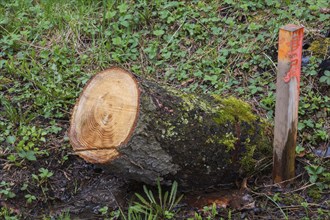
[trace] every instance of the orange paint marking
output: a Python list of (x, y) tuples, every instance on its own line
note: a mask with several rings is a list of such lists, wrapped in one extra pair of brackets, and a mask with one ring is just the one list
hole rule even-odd
[(303, 29), (300, 29), (292, 33), (291, 40), (291, 42), (287, 42), (285, 43), (289, 43), (289, 52), (286, 56), (290, 59), (290, 67), (289, 71), (284, 78), (284, 80), (287, 84), (294, 77), (296, 78), (298, 86), (298, 90), (299, 90), (300, 80), (301, 58), (302, 54), (302, 45), (303, 33)]
[(285, 186), (295, 175), (295, 152), (297, 133), (299, 96), (302, 48), (303, 32), (304, 28), (300, 26), (290, 24), (280, 28), (279, 38), (278, 59), (278, 64), (276, 90), (275, 122), (274, 131), (273, 179), (275, 183), (279, 183), (281, 186)]

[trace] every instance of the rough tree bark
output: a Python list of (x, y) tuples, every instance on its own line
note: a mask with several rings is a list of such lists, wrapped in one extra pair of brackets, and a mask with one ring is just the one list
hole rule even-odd
[(121, 176), (154, 185), (158, 177), (165, 183), (174, 180), (178, 181), (181, 187), (188, 188), (203, 188), (221, 183), (230, 183), (248, 171), (253, 170), (256, 159), (265, 152), (269, 152), (271, 144), (264, 134), (265, 125), (256, 114), (254, 114), (248, 104), (233, 97), (224, 98), (219, 95), (197, 95), (185, 93), (180, 90), (160, 85), (137, 77), (123, 69), (116, 67), (106, 70), (94, 76), (85, 87), (73, 110), (69, 135), (74, 151), (88, 162), (102, 165), (108, 170)]

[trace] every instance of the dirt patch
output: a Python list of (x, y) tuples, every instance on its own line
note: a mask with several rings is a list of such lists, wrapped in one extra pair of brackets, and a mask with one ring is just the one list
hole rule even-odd
[[(3, 194), (0, 194), (0, 205), (9, 209), (26, 219), (32, 219), (40, 218), (44, 216), (58, 216), (65, 212), (69, 212), (71, 217), (78, 217), (82, 219), (100, 215), (99, 209), (106, 206), (111, 210), (116, 209), (120, 206), (122, 207), (126, 205), (127, 197), (131, 194), (128, 190), (129, 186), (128, 182), (122, 179), (107, 173), (94, 165), (87, 163), (72, 153), (66, 148), (62, 148), (58, 147), (66, 144), (63, 138), (66, 134), (63, 132), (56, 137), (53, 137), (47, 146), (49, 154), (38, 157), (38, 161), (24, 161), (20, 164), (10, 164), (4, 159), (0, 159), (0, 171), (1, 181), (9, 183), (8, 188), (10, 192), (15, 193), (15, 197), (10, 199), (6, 198)], [(54, 175), (44, 179), (40, 178), (40, 168), (46, 169)], [(35, 197), (32, 203), (28, 203), (26, 195), (30, 195)], [(34, 178), (36, 175), (39, 179)]]

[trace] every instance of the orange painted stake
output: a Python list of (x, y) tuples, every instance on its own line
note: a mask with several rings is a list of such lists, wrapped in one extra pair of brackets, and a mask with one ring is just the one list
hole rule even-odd
[(275, 123), (274, 134), (273, 167), (273, 180), (275, 183), (279, 183), (283, 186), (291, 179), (295, 176), (295, 153), (297, 132), (298, 116), (298, 106), (299, 100), (300, 80), (303, 33), (304, 29), (305, 28), (295, 25), (290, 24), (280, 28), (279, 34), (278, 65), (276, 91)]

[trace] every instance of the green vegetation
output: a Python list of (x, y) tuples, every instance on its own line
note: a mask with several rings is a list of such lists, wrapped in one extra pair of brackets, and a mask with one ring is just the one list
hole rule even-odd
[[(226, 122), (226, 121), (239, 123), (241, 122), (245, 122), (250, 124), (251, 122), (256, 120), (256, 116), (252, 114), (251, 107), (246, 103), (233, 97), (229, 97), (229, 98), (224, 99), (220, 102), (226, 107), (223, 111), (222, 110), (216, 119), (215, 119), (217, 123), (222, 124)], [(217, 96), (213, 96), (216, 98), (217, 100)], [(219, 97), (218, 98), (220, 101)]]
[(143, 186), (144, 191), (146, 198), (137, 193), (134, 193), (138, 200), (138, 202), (134, 202), (134, 204), (129, 207), (128, 212), (128, 218), (124, 217), (124, 219), (164, 219), (175, 219), (175, 214), (180, 210), (175, 209), (178, 204), (182, 199), (183, 195), (177, 197), (178, 187), (177, 181), (172, 184), (171, 191), (167, 191), (163, 194), (159, 179), (157, 181), (158, 198), (155, 198), (152, 191), (145, 186)]
[(4, 199), (10, 199), (15, 197), (17, 195), (11, 191), (11, 185), (14, 185), (9, 183), (8, 183), (4, 181), (3, 180), (0, 184), (0, 194), (3, 195)]
[(325, 71), (323, 76), (321, 77), (320, 78), (320, 82), (325, 84), (330, 85), (330, 71)]
[[(207, 206), (203, 207), (202, 212), (202, 214), (195, 212), (194, 217), (192, 218), (188, 218), (188, 220), (203, 220), (203, 216), (208, 216), (204, 219), (209, 220), (218, 219), (216, 218), (219, 213), (218, 214), (217, 208), (215, 202), (214, 204), (213, 202), (212, 207)], [(230, 215), (228, 215), (228, 219), (231, 219)], [(219, 218), (222, 219), (224, 218)]]
[[(297, 159), (298, 176), (295, 181), (293, 194), (302, 200), (294, 209), (289, 206), (295, 202), (282, 199), (291, 197), (291, 193), (281, 194), (277, 200), (272, 191), (257, 194), (257, 206), (263, 210), (251, 219), (266, 215), (275, 218), (301, 218), (300, 211), (308, 218), (328, 219), (329, 215), (329, 202), (325, 200), (329, 190), (330, 178), (329, 161), (315, 151), (322, 152), (329, 147), (330, 120), (329, 71), (320, 72), (318, 67), (322, 61), (329, 58), (329, 38), (323, 37), (330, 28), (330, 14), (322, 11), (329, 8), (328, 0), (288, 0), (284, 1), (238, 0), (181, 1), (161, 0), (150, 1), (106, 0), (93, 1), (87, 0), (41, 0), (2, 0), (0, 4), (0, 197), (1, 205), (0, 218), (11, 219), (44, 217), (44, 219), (70, 219), (70, 209), (56, 214), (46, 212), (54, 202), (67, 200), (83, 190), (84, 182), (83, 175), (96, 178), (92, 172), (76, 173), (79, 162), (73, 159), (66, 132), (72, 107), (86, 82), (94, 74), (113, 65), (123, 66), (138, 75), (197, 94), (204, 93), (227, 97), (230, 101), (232, 96), (247, 100), (258, 113), (272, 124), (274, 116), (278, 28), (289, 23), (305, 25), (304, 43), (310, 47), (304, 48), (303, 55), (309, 61), (302, 68), (297, 151), (302, 156)], [(112, 213), (113, 220), (118, 217), (117, 211), (100, 209), (108, 204), (100, 204), (99, 214)], [(270, 166), (268, 160), (257, 175), (269, 176)], [(245, 111), (247, 107), (237, 102), (230, 111)], [(239, 218), (242, 211), (235, 211), (229, 215)], [(232, 136), (228, 134), (228, 147), (232, 147)], [(16, 207), (4, 206), (10, 200)], [(250, 114), (240, 120), (249, 122)], [(169, 216), (176, 214), (173, 210), (166, 208), (169, 212)], [(146, 206), (141, 198), (139, 204)], [(261, 188), (256, 185), (255, 192)], [(248, 154), (253, 153), (253, 146)], [(211, 209), (209, 217), (214, 214)], [(250, 164), (243, 160), (242, 164)], [(200, 219), (196, 213), (195, 219)]]

